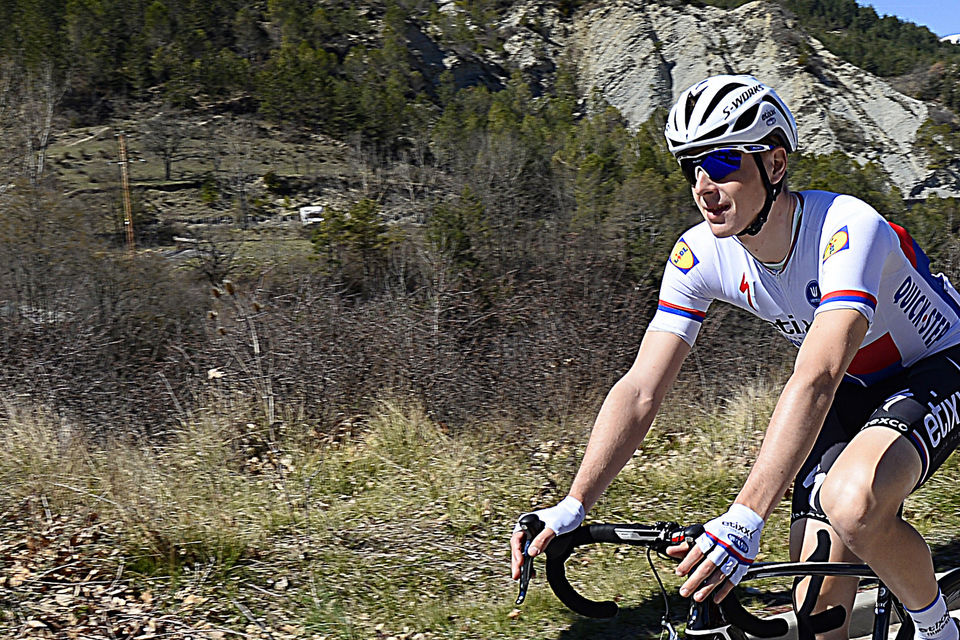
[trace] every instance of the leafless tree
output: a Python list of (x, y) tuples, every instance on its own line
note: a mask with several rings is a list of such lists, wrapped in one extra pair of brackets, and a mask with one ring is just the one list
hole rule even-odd
[(145, 148), (156, 155), (163, 162), (165, 180), (171, 180), (173, 164), (191, 157), (190, 146), (190, 141), (192, 137), (192, 127), (186, 126), (183, 114), (169, 106), (165, 106), (160, 112), (146, 121), (142, 141)]
[(360, 176), (363, 195), (368, 196), (384, 193), (385, 189), (384, 164), (377, 149), (376, 145), (363, 138), (362, 134), (358, 133), (350, 136), (350, 151), (348, 159), (352, 174)]
[(233, 196), (236, 209), (236, 220), (242, 228), (246, 228), (249, 223), (250, 193), (250, 185), (254, 178), (254, 168), (255, 148), (253, 142), (257, 136), (253, 127), (242, 123), (235, 123), (228, 129), (229, 151), (227, 158), (226, 176), (229, 193)]
[(6, 304), (5, 315), (41, 324), (70, 313), (77, 308), (76, 292), (79, 287), (76, 274), (82, 272), (92, 252), (95, 239), (92, 215), (75, 204), (64, 201), (61, 195), (46, 185), (35, 186), (22, 177), (0, 202), (0, 277), (0, 300)]
[[(47, 154), (53, 130), (53, 120), (56, 109), (65, 91), (65, 84), (58, 79), (51, 64), (36, 71), (27, 71), (10, 59), (0, 60), (0, 144), (4, 148), (0, 153), (0, 167), (20, 167), (12, 172), (26, 177), (33, 186), (39, 184), (44, 174)], [(9, 188), (9, 182), (0, 185), (0, 194)]]
[(204, 143), (202, 153), (211, 166), (211, 176), (216, 183), (222, 200), (233, 202), (237, 224), (245, 228), (249, 222), (250, 190), (256, 175), (257, 150), (254, 142), (257, 136), (255, 128), (246, 122), (218, 117), (200, 126)]
[[(18, 124), (14, 115), (18, 100), (15, 95), (14, 80), (16, 72), (11, 61), (7, 60), (0, 60), (0, 169), (3, 173), (8, 175), (13, 172), (7, 170), (15, 163), (18, 153)], [(0, 194), (6, 191), (10, 185), (7, 180), (0, 182)]]
[(25, 80), (25, 98), (23, 112), (24, 120), (27, 127), (27, 148), (28, 174), (33, 184), (37, 184), (44, 175), (46, 155), (49, 147), (55, 110), (65, 92), (65, 84), (56, 80), (52, 65), (49, 64), (36, 74), (28, 74)]
[(228, 145), (224, 135), (226, 125), (223, 116), (218, 115), (197, 125), (197, 133), (202, 142), (201, 148), (198, 152), (199, 156), (210, 163), (212, 167), (212, 172), (215, 176), (220, 174), (224, 159), (228, 152)]
[(234, 261), (239, 245), (235, 242), (230, 242), (220, 238), (211, 236), (198, 240), (195, 247), (196, 255), (191, 261), (193, 267), (213, 285), (218, 285), (229, 276), (235, 267)]

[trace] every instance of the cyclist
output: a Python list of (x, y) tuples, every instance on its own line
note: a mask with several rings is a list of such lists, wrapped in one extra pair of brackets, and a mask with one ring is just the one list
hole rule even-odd
[[(790, 538), (792, 559), (811, 557), (821, 529), (831, 537), (829, 560), (867, 563), (901, 600), (916, 623), (917, 636), (930, 640), (955, 640), (959, 637), (936, 583), (930, 551), (920, 534), (898, 515), (902, 501), (940, 466), (960, 438), (960, 296), (942, 275), (931, 275), (927, 257), (903, 228), (888, 222), (866, 203), (847, 195), (817, 191), (791, 192), (787, 187), (788, 154), (798, 148), (798, 132), (790, 110), (772, 89), (750, 76), (714, 76), (685, 90), (668, 115), (665, 136), (688, 181), (704, 221), (682, 234), (666, 263), (658, 308), (644, 336), (633, 366), (611, 389), (600, 410), (583, 459), (567, 497), (557, 505), (537, 512), (547, 528), (531, 542), (530, 555), (540, 554), (554, 536), (576, 528), (643, 439), (694, 340), (712, 300), (723, 300), (758, 315), (799, 348), (794, 368), (781, 393), (749, 476), (728, 511), (708, 523), (693, 548), (675, 547), (670, 552), (681, 559), (676, 572), (687, 577), (680, 595), (720, 600), (734, 587), (756, 556), (764, 523), (795, 477)], [(827, 577), (820, 588), (814, 613), (836, 604), (851, 612), (857, 579)], [(521, 533), (511, 537), (513, 578), (519, 576)], [(804, 603), (809, 583), (799, 584), (794, 601)], [(825, 636), (846, 637), (845, 626)]]

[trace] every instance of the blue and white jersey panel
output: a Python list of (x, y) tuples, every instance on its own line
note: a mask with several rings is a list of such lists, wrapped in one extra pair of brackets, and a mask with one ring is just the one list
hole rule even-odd
[(799, 348), (817, 314), (836, 309), (856, 309), (870, 324), (866, 337), (847, 372), (848, 379), (867, 386), (939, 350), (960, 343), (960, 297), (943, 274), (931, 275), (926, 255), (904, 229), (883, 219), (872, 207), (854, 197), (818, 191), (800, 192), (803, 205), (800, 225), (785, 267), (776, 273), (759, 263), (736, 238), (715, 238), (705, 222), (688, 230), (678, 241), (665, 268), (658, 309), (648, 329), (674, 333), (693, 345), (711, 301), (720, 300), (743, 308), (766, 321)]

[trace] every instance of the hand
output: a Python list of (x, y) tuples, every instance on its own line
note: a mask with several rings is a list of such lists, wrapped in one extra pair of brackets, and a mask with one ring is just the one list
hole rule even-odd
[[(532, 512), (544, 522), (545, 526), (543, 530), (531, 543), (527, 550), (529, 556), (534, 557), (544, 550), (549, 543), (556, 535), (560, 535), (576, 529), (582, 522), (585, 516), (585, 511), (580, 501), (568, 495), (563, 501), (552, 507)], [(524, 535), (517, 524), (511, 539), (511, 574), (514, 581), (520, 578), (520, 568), (523, 562), (523, 551), (522, 544)]]
[(695, 571), (681, 587), (680, 594), (685, 597), (691, 594), (696, 601), (703, 601), (716, 589), (715, 601), (719, 602), (739, 583), (759, 551), (759, 542), (764, 524), (763, 519), (751, 509), (735, 502), (726, 513), (704, 525), (705, 532), (696, 541), (696, 546), (692, 548), (677, 568), (677, 575), (686, 575), (699, 563)]

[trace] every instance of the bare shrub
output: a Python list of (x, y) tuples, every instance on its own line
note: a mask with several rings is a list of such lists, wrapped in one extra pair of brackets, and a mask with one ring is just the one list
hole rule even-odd
[[(271, 430), (302, 419), (313, 422), (322, 434), (334, 434), (386, 393), (416, 400), (433, 419), (463, 427), (490, 419), (522, 424), (541, 419), (560, 420), (590, 412), (613, 382), (629, 367), (656, 302), (655, 288), (632, 281), (624, 260), (616, 255), (592, 256), (577, 239), (555, 248), (553, 260), (539, 251), (508, 261), (499, 276), (409, 239), (390, 245), (383, 267), (364, 271), (362, 286), (347, 285), (319, 268), (280, 269), (227, 284), (220, 274), (207, 274), (219, 298), (195, 274), (146, 251), (133, 257), (108, 246), (96, 232), (99, 223), (48, 190), (23, 186), (8, 192), (0, 204), (0, 256), (6, 277), (0, 281), (0, 345), (6, 356), (0, 364), (0, 390), (34, 399), (97, 437), (164, 434), (202, 400), (211, 380), (256, 402), (259, 425)], [(724, 395), (750, 378), (772, 375), (767, 366), (778, 349), (769, 338), (757, 339), (757, 324), (721, 307), (712, 312), (683, 376), (685, 397)]]
[[(168, 395), (186, 392), (182, 381), (192, 374), (189, 355), (204, 312), (191, 299), (192, 294), (159, 258), (146, 254), (134, 258), (114, 252), (96, 233), (98, 222), (77, 206), (61, 200), (53, 190), (19, 185), (5, 195), (0, 205), (0, 263), (5, 272), (0, 281), (0, 342), (5, 354), (0, 370), (0, 385), (6, 392), (30, 396), (55, 410), (107, 432), (119, 428), (150, 432), (170, 414)], [(159, 418), (155, 424), (132, 418), (147, 415)], [(179, 380), (178, 389), (171, 389), (162, 380)]]

